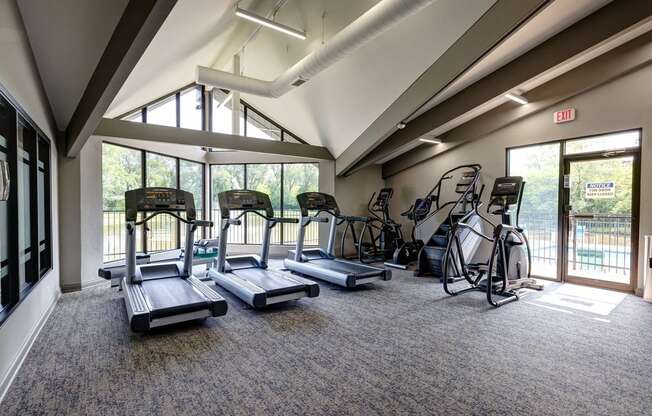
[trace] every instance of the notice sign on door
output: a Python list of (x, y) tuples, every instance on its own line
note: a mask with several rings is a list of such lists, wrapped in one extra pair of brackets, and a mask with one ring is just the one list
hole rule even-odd
[(610, 199), (615, 198), (615, 184), (612, 180), (608, 182), (604, 182), (586, 183), (585, 192), (585, 199)]

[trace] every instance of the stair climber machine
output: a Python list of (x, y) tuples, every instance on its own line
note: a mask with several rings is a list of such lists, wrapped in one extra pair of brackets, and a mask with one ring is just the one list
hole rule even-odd
[[(518, 221), (525, 182), (518, 176), (496, 178), (487, 208), (487, 214), (500, 215), (501, 223), (496, 223), (481, 215), (476, 204), (474, 211), (469, 213), (454, 225), (448, 245), (444, 263), (444, 272), (453, 279), (443, 279), (445, 293), (453, 296), (471, 291), (481, 291), (486, 293), (487, 300), (492, 306), (497, 307), (519, 299), (519, 290), (526, 289), (542, 290), (543, 286), (530, 277), (531, 261), (530, 249), (524, 228), (519, 226)], [(492, 245), (488, 261), (479, 263), (471, 263), (461, 250), (460, 238), (464, 232), (470, 232)], [(475, 215), (491, 227), (492, 234), (488, 235), (467, 224), (467, 220)], [(460, 279), (466, 282), (449, 283)], [(515, 216), (511, 209), (516, 206)], [(455, 288), (464, 285), (462, 289)], [(451, 261), (457, 258), (457, 262)]]
[[(422, 207), (416, 212), (415, 217), (419, 219), (415, 227), (421, 226), (428, 220), (439, 213), (447, 212), (445, 220), (437, 227), (435, 231), (423, 245), (418, 255), (418, 264), (414, 276), (433, 276), (443, 280), (443, 265), (447, 246), (450, 239), (451, 231), (454, 226), (459, 220), (468, 216), (467, 221), (470, 226), (480, 230), (481, 224), (480, 220), (474, 213), (475, 206), (479, 204), (480, 194), (478, 190), (481, 166), (476, 164), (458, 166), (445, 172), (431, 191), (423, 198), (421, 203)], [(480, 245), (480, 238), (466, 230), (460, 233), (459, 238), (463, 253), (465, 258), (471, 258)], [(440, 205), (440, 200), (444, 183), (456, 177), (460, 176), (453, 191), (460, 197)]]
[[(222, 297), (192, 274), (194, 233), (199, 226), (212, 226), (211, 222), (196, 219), (193, 195), (188, 192), (171, 188), (141, 188), (125, 192), (126, 220), (126, 274), (122, 277), (108, 276), (112, 281), (112, 286), (119, 286), (123, 292), (130, 325), (133, 331), (145, 331), (152, 328), (180, 322), (224, 315), (227, 311), (227, 303)], [(160, 262), (136, 265), (136, 254), (137, 226), (144, 226), (155, 217), (162, 214), (171, 215), (186, 225), (185, 254), (183, 261)], [(148, 214), (145, 218), (137, 221), (138, 213)], [(179, 212), (185, 212), (185, 218), (179, 216)]]
[[(333, 255), (337, 227), (343, 223), (366, 222), (368, 217), (350, 217), (341, 215), (335, 199), (332, 195), (318, 192), (308, 192), (297, 195), (298, 204), (301, 211), (301, 221), (297, 237), (296, 249), (290, 251), (289, 256), (284, 262), (285, 267), (293, 272), (339, 285), (344, 287), (351, 288), (379, 280), (391, 280), (391, 270), (386, 269), (337, 258)], [(325, 250), (321, 248), (304, 248), (305, 229), (313, 222), (326, 223), (330, 220), (327, 248)]]
[(401, 217), (405, 217), (412, 223), (412, 227), (410, 235), (410, 240), (404, 240), (398, 245), (393, 254), (391, 262), (383, 263), (387, 266), (399, 269), (406, 270), (410, 264), (417, 260), (419, 253), (424, 245), (423, 240), (417, 238), (416, 233), (419, 226), (428, 216), (432, 207), (433, 201), (438, 205), (438, 194), (433, 193), (438, 187), (441, 181), (440, 180), (435, 188), (429, 192), (425, 198), (417, 198), (414, 204), (409, 207), (405, 212), (401, 213)]
[[(392, 258), (395, 251), (398, 247), (402, 246), (404, 242), (401, 225), (392, 219), (389, 212), (389, 206), (393, 193), (393, 188), (382, 188), (377, 195), (373, 193), (367, 205), (369, 216), (361, 217), (344, 217), (345, 229), (341, 238), (341, 257), (348, 260), (354, 260), (345, 256), (346, 239), (347, 235), (351, 236), (353, 244), (357, 252), (357, 260), (365, 264), (383, 262)], [(363, 223), (359, 236), (355, 229), (357, 223)]]
[[(261, 308), (274, 304), (306, 297), (315, 297), (319, 295), (319, 287), (317, 283), (292, 274), (268, 269), (269, 246), (272, 228), (280, 223), (298, 223), (297, 218), (281, 218), (275, 217), (269, 195), (260, 192), (249, 190), (230, 190), (218, 194), (221, 221), (220, 244), (216, 267), (209, 270), (208, 274), (217, 284), (256, 309)], [(226, 256), (229, 227), (241, 225), (243, 217), (249, 213), (262, 217), (264, 221), (264, 230), (260, 256), (251, 254), (242, 255)], [(231, 217), (231, 213), (237, 213), (235, 217)]]

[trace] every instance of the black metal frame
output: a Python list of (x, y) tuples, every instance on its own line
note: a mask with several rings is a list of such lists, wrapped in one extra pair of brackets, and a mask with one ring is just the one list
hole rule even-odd
[[(284, 165), (309, 164), (319, 164), (315, 162), (255, 162), (253, 163), (213, 163), (209, 164), (209, 207), (208, 211), (210, 215), (209, 220), (214, 221), (212, 217), (213, 211), (212, 203), (213, 205), (212, 174), (212, 166), (233, 166), (235, 165), (244, 167), (244, 176), (243, 185), (246, 190), (248, 185), (247, 182), (247, 167), (250, 165), (281, 165), (281, 174), (280, 203), (281, 205), (279, 217), (284, 217), (284, 182), (285, 178), (284, 171)], [(280, 236), (280, 246), (285, 245), (284, 227), (281, 227)], [(251, 244), (247, 242), (247, 234), (245, 231), (244, 236), (244, 243), (241, 245), (258, 245), (256, 244)], [(243, 224), (246, 230), (247, 224), (247, 216), (245, 216)]]
[[(52, 142), (38, 126), (23, 108), (1, 84), (0, 86), (0, 99), (6, 104), (10, 114), (7, 124), (7, 146), (2, 148), (7, 154), (11, 179), (10, 188), (10, 197), (7, 203), (8, 233), (8, 259), (4, 265), (8, 267), (8, 275), (0, 278), (1, 291), (0, 308), (0, 327), (52, 269), (52, 231), (51, 201), (52, 183), (50, 153)], [(20, 225), (18, 220), (19, 216), (18, 185), (18, 150), (17, 145), (18, 123), (22, 124), (25, 130), (24, 148), (30, 155), (29, 165), (30, 175), (29, 215), (30, 219), (30, 248), (23, 254), (30, 253), (30, 259), (26, 279), (27, 287), (20, 291), (19, 273), (20, 263), (20, 250), (18, 238)], [(44, 173), (44, 181), (43, 198), (45, 239), (40, 242), (38, 236), (39, 221), (38, 210), (38, 175), (39, 169)], [(44, 163), (42, 169), (38, 167), (40, 162)]]
[[(601, 132), (572, 138), (552, 140), (516, 146), (506, 147), (505, 152), (505, 174), (509, 176), (509, 152), (512, 150), (544, 145), (559, 144), (559, 157), (557, 230), (559, 241), (557, 252), (557, 277), (553, 279), (544, 276), (532, 275), (538, 279), (557, 281), (566, 281), (628, 292), (635, 290), (638, 273), (638, 253), (639, 243), (641, 159), (643, 144), (642, 128), (637, 127), (621, 130)], [(583, 278), (577, 278), (567, 275), (567, 255), (566, 248), (568, 244), (568, 226), (564, 207), (567, 193), (564, 187), (564, 176), (569, 162), (575, 160), (588, 160), (600, 157), (614, 150), (566, 154), (566, 144), (569, 142), (597, 137), (635, 131), (639, 133), (639, 146), (619, 149), (615, 151), (622, 151), (614, 156), (634, 156), (632, 195), (632, 219), (631, 232), (632, 246), (630, 270), (630, 285), (624, 287), (623, 285)]]
[[(177, 127), (180, 127), (180, 94), (185, 91), (192, 88), (200, 88), (202, 96), (202, 130), (207, 131), (211, 131), (212, 100), (212, 94), (210, 97), (211, 102), (206, 102), (205, 86), (194, 83), (190, 83), (179, 89), (173, 91), (134, 109), (119, 115), (115, 119), (123, 119), (132, 115), (140, 111), (143, 123), (147, 123), (147, 108), (170, 97), (175, 96), (177, 110), (176, 121)], [(251, 110), (266, 121), (273, 125), (281, 131), (281, 141), (285, 141), (285, 135), (287, 134), (300, 143), (305, 144), (309, 144), (291, 131), (277, 123), (255, 107), (241, 99), (240, 101), (243, 106), (243, 117), (244, 121), (243, 132), (245, 137), (247, 134), (247, 121), (248, 111)], [(206, 108), (210, 110), (207, 118)], [(229, 91), (221, 89), (227, 95)]]

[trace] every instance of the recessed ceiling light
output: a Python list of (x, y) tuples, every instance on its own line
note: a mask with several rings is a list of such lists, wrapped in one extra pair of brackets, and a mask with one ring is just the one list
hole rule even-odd
[(505, 97), (518, 103), (524, 105), (528, 103), (528, 100), (524, 97), (521, 95), (516, 94), (512, 93), (508, 93), (504, 95), (506, 96)]
[(422, 142), (433, 144), (441, 144), (442, 142), (442, 140), (438, 138), (420, 138), (418, 139)]
[(402, 122), (400, 122), (396, 125), (397, 129), (404, 129), (406, 127), (406, 123)]
[(250, 12), (246, 10), (240, 8), (236, 8), (236, 16), (243, 18), (286, 34), (300, 39), (305, 40), (306, 36), (305, 32), (300, 31), (295, 29), (278, 23), (266, 18)]

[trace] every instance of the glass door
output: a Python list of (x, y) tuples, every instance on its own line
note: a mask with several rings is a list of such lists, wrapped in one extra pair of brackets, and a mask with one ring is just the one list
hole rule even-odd
[(635, 263), (637, 243), (635, 201), (638, 201), (636, 184), (638, 157), (638, 152), (617, 151), (598, 154), (567, 156), (564, 163), (564, 233), (566, 242), (565, 246), (564, 275), (566, 281), (614, 289), (631, 291), (635, 276)]

